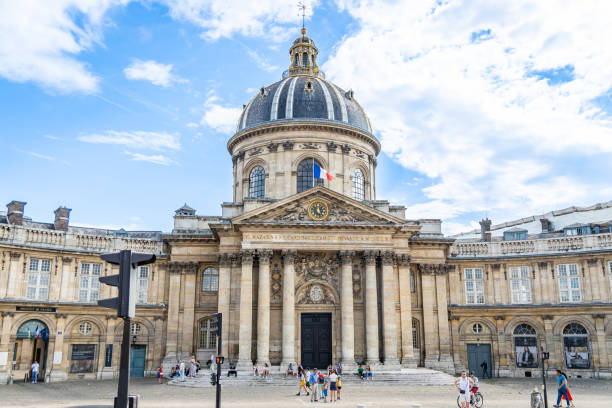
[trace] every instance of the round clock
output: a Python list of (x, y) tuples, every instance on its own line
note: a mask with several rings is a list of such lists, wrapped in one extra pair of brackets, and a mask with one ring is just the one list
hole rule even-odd
[(311, 219), (316, 221), (320, 221), (324, 220), (328, 217), (329, 213), (329, 209), (327, 203), (319, 200), (316, 200), (309, 204), (308, 213)]

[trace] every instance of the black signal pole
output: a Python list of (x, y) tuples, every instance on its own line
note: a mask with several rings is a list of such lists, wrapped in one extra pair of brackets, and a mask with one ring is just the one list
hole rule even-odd
[(216, 363), (217, 363), (216, 388), (216, 408), (221, 408), (221, 386), (220, 382), (221, 374), (221, 365), (223, 361), (223, 357), (221, 356), (222, 350), (222, 315), (223, 314), (219, 313), (214, 315), (217, 317), (217, 325), (218, 341)]
[(544, 391), (544, 400), (545, 408), (548, 408), (547, 397), (546, 377), (545, 372), (546, 354), (543, 347), (541, 347), (541, 352), (542, 372), (542, 376)]
[(131, 319), (129, 316), (123, 318), (124, 324), (122, 341), (120, 355), (120, 368), (118, 388), (117, 403), (116, 407), (123, 408), (128, 406), (129, 369), (130, 361), (130, 343)]

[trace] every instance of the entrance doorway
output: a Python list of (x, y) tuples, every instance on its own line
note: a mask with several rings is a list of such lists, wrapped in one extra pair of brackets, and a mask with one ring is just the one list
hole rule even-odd
[(145, 364), (146, 354), (146, 345), (131, 345), (130, 354), (130, 377), (144, 377)]
[(16, 361), (14, 370), (24, 370), (29, 373), (30, 367), (33, 361), (37, 361), (40, 365), (39, 372), (39, 377), (44, 382), (48, 350), (49, 330), (46, 324), (39, 320), (30, 320), (23, 323), (18, 329), (16, 337), (16, 343), (13, 350), (13, 361)]
[(305, 367), (324, 369), (332, 363), (332, 322), (331, 313), (303, 313), (301, 316), (301, 364)]
[(491, 377), (492, 370), (491, 349), (490, 344), (467, 344), (468, 364), (468, 370), (475, 373), (477, 377), (483, 377), (483, 369), (481, 366), (484, 360), (487, 362), (487, 377)]

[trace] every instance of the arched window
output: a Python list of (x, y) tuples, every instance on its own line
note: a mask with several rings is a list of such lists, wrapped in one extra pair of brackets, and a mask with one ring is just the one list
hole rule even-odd
[(265, 173), (264, 168), (258, 165), (253, 168), (250, 173), (249, 178), (249, 198), (263, 198), (265, 193)]
[(319, 166), (321, 165), (312, 158), (307, 158), (301, 162), (298, 166), (297, 173), (297, 194), (315, 186), (323, 186), (324, 184), (322, 179), (318, 179), (314, 180), (313, 171), (313, 166), (316, 162)]
[(202, 292), (214, 292), (218, 291), (218, 270), (213, 267), (208, 267), (203, 271), (202, 282)]
[(521, 367), (534, 368), (538, 366), (537, 334), (535, 330), (531, 325), (523, 323), (517, 326), (513, 331), (517, 367)]
[(303, 60), (304, 67), (308, 67), (309, 65), (309, 58), (307, 53), (305, 52), (304, 51), (302, 58), (302, 62)]
[(571, 323), (563, 328), (563, 340), (566, 363), (567, 368), (578, 369), (586, 369), (590, 368), (589, 335), (585, 327), (577, 323)]
[(200, 321), (199, 330), (199, 340), (198, 344), (200, 349), (215, 349), (217, 346), (217, 337), (214, 333), (215, 328), (212, 327), (213, 319), (211, 318), (205, 318)]
[(363, 173), (361, 169), (358, 168), (353, 171), (352, 177), (352, 181), (353, 199), (359, 201), (363, 201), (365, 198), (365, 178)]
[(296, 67), (297, 68), (299, 64), (299, 54), (297, 53), (295, 54), (294, 67)]

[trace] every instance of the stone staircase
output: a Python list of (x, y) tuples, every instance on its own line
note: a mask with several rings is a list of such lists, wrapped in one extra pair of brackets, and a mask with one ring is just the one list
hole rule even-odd
[[(366, 380), (362, 380), (356, 375), (352, 373), (343, 375), (342, 380), (343, 385), (351, 386), (355, 385), (364, 386), (449, 386), (453, 384), (454, 378), (447, 374), (442, 372), (424, 368), (417, 368), (415, 369), (403, 369), (400, 371), (376, 371), (373, 378)], [(221, 379), (222, 386), (227, 387), (272, 386), (285, 386), (298, 388), (299, 384), (298, 379), (294, 377), (285, 378), (284, 375), (277, 373), (272, 373), (268, 379), (260, 377), (254, 377), (252, 373), (244, 372), (239, 372), (237, 377), (227, 377), (227, 370), (223, 370), (223, 375)], [(177, 377), (168, 382), (168, 385), (188, 387), (213, 387), (210, 383), (210, 370), (202, 369), (195, 378), (190, 378), (186, 377), (184, 382), (180, 382)]]

